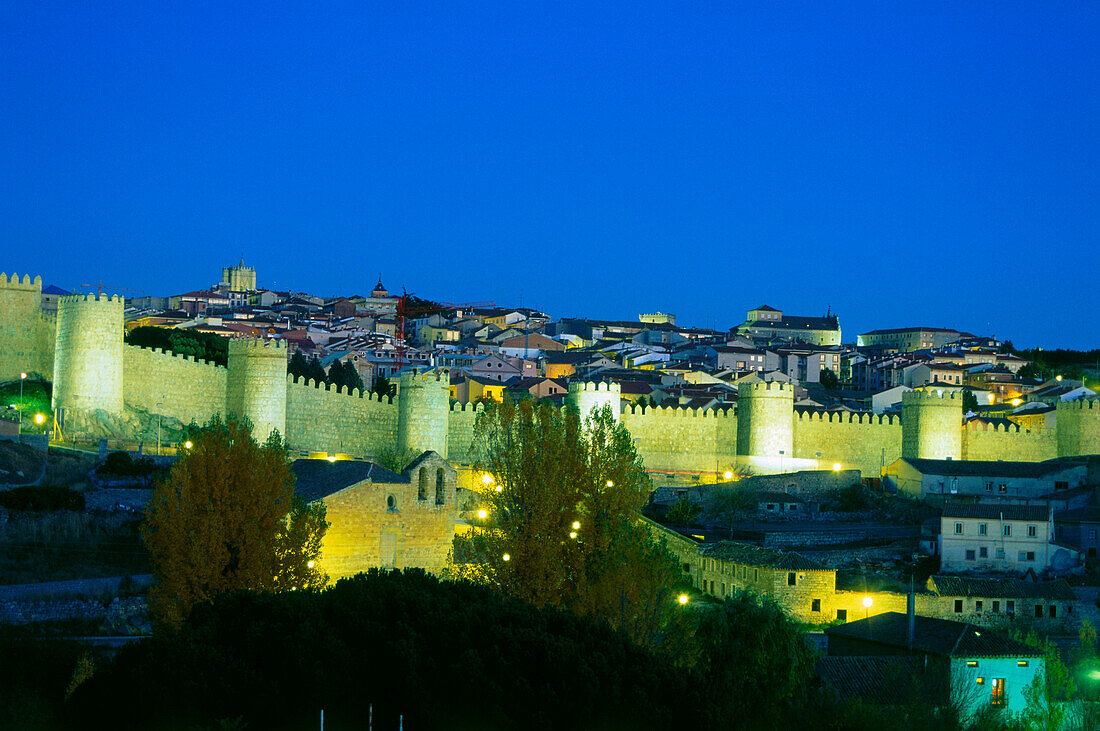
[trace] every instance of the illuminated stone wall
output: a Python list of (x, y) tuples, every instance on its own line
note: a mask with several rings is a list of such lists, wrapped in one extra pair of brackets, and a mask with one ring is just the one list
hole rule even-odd
[(738, 389), (738, 400), (737, 451), (739, 455), (758, 457), (793, 457), (793, 389), (790, 384), (774, 382), (741, 384)]
[(647, 469), (656, 471), (705, 473), (710, 476), (734, 469), (736, 460), (737, 420), (733, 409), (712, 411), (670, 407), (651, 407), (644, 410), (638, 406), (625, 406), (620, 417), (621, 423), (629, 430)]
[(835, 463), (840, 463), (843, 469), (858, 469), (867, 477), (878, 477), (881, 473), (881, 468), (894, 462), (901, 456), (902, 436), (901, 420), (896, 417), (865, 414), (805, 412), (794, 417), (794, 453), (797, 458), (819, 460), (821, 468), (830, 468)]
[(347, 393), (345, 387), (339, 390), (301, 378), (286, 377), (286, 438), (290, 449), (365, 457), (376, 457), (394, 449), (397, 439), (397, 405), (370, 392), (364, 394), (357, 390)]
[[(326, 507), (326, 519), (331, 524), (323, 540), (320, 562), (332, 581), (375, 567), (398, 568), (416, 567), (437, 573), (444, 567), (452, 542), (457, 514), (455, 470), (437, 455), (430, 455), (415, 464), (406, 475), (410, 482), (388, 483), (363, 482), (322, 499)], [(444, 486), (444, 498), (441, 504), (436, 498), (436, 481), (441, 469)], [(424, 499), (420, 499), (420, 481), (422, 470), (427, 487)]]
[(41, 277), (35, 277), (32, 281), (29, 275), (19, 276), (13, 273), (9, 281), (7, 274), (0, 273), (0, 382), (17, 380), (22, 372), (49, 380), (53, 377), (53, 358), (56, 323), (55, 316), (41, 311)]
[(902, 456), (908, 458), (939, 459), (962, 459), (962, 398), (960, 394), (931, 389), (905, 392), (902, 396)]
[(202, 425), (214, 415), (226, 413), (227, 368), (188, 356), (183, 356), (157, 349), (149, 349), (126, 345), (123, 349), (123, 382), (126, 403), (142, 410), (176, 419), (186, 424), (193, 421)]
[(251, 420), (256, 440), (263, 443), (273, 431), (286, 436), (286, 424), (287, 348), (285, 342), (247, 339), (236, 339), (228, 342), (228, 368), (226, 394), (226, 404), (227, 414)]
[(121, 413), (124, 403), (123, 378), (123, 318), (124, 302), (121, 296), (99, 297), (92, 295), (70, 295), (59, 298), (58, 307), (53, 382), (52, 404), (54, 409), (69, 408), (84, 411), (100, 409), (109, 413)]
[(450, 412), (449, 387), (449, 371), (444, 369), (417, 374), (402, 375), (398, 384), (398, 412), (397, 447), (399, 451), (434, 451), (447, 459), (449, 452), (449, 416)]

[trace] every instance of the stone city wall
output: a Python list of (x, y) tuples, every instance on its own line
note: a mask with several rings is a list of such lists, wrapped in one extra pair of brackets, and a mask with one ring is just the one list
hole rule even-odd
[(879, 477), (883, 468), (901, 457), (902, 435), (901, 421), (896, 417), (865, 414), (805, 412), (796, 415), (794, 422), (794, 453), (797, 458), (818, 460), (821, 466), (830, 468), (833, 463), (840, 463), (843, 469), (856, 469), (866, 476)]
[(123, 379), (126, 403), (148, 412), (174, 418), (185, 424), (195, 421), (200, 424), (205, 423), (215, 414), (226, 415), (226, 394), (227, 368), (190, 356), (183, 356), (157, 349), (148, 349), (135, 346), (125, 346), (123, 350)]
[(287, 376), (286, 439), (292, 449), (325, 452), (329, 454), (343, 453), (363, 457), (376, 456), (394, 449), (397, 439), (397, 406), (391, 400), (369, 392), (365, 394), (357, 390), (347, 393), (345, 388), (328, 387), (300, 377)]

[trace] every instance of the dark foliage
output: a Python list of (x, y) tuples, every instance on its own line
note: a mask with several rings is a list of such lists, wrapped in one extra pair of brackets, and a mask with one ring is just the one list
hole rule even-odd
[(828, 368), (826, 368), (821, 370), (819, 378), (820, 383), (825, 389), (833, 390), (837, 388), (839, 384), (839, 380), (835, 372)]
[(192, 355), (199, 359), (209, 361), (219, 365), (228, 365), (228, 340), (212, 333), (205, 333), (187, 329), (170, 329), (155, 327), (138, 327), (126, 335), (126, 343), (146, 348), (159, 348), (170, 351), (178, 355)]
[(74, 643), (32, 637), (19, 628), (0, 626), (0, 729), (34, 729), (44, 731), (65, 728), (62, 715), (64, 698), (83, 650)]
[(100, 476), (143, 477), (150, 478), (165, 473), (165, 469), (156, 465), (152, 459), (145, 457), (140, 457), (135, 460), (128, 452), (116, 451), (108, 454), (103, 464), (97, 467), (96, 473)]
[(0, 492), (0, 507), (13, 511), (82, 511), (85, 507), (85, 499), (83, 494), (65, 487), (47, 486), (24, 486)]
[(396, 728), (400, 713), (408, 729), (631, 729), (700, 728), (702, 699), (694, 695), (691, 673), (644, 651), (604, 623), (551, 608), (537, 609), (481, 586), (440, 582), (418, 570), (403, 573), (373, 572), (347, 580), (322, 593), (225, 595), (195, 611), (181, 630), (125, 649), (110, 668), (100, 672), (75, 693), (70, 711), (87, 728), (122, 728), (139, 718), (145, 728), (175, 728), (244, 716), (249, 728), (310, 728), (324, 707), (327, 729), (364, 729), (369, 707), (373, 705), (375, 728)]

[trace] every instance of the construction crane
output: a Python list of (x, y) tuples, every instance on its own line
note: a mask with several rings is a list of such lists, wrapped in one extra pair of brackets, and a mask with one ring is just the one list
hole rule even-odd
[(82, 283), (78, 286), (81, 288), (97, 288), (97, 297), (101, 297), (105, 289), (142, 294), (144, 294), (143, 290), (134, 289), (110, 285), (104, 284), (101, 279), (98, 283)]
[(403, 287), (403, 292), (398, 301), (397, 309), (396, 336), (395, 372), (399, 371), (404, 367), (406, 350), (405, 325), (409, 316), (421, 315), (451, 309), (460, 309), (494, 307), (495, 301), (486, 301), (459, 303), (441, 302), (428, 306), (410, 307), (408, 301), (415, 294), (407, 292)]

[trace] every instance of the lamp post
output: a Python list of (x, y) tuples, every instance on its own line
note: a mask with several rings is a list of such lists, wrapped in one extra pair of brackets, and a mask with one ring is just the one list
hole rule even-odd
[[(162, 417), (158, 409), (158, 421), (157, 444), (157, 455), (160, 456), (161, 454), (161, 425)], [(156, 405), (158, 408), (164, 404), (161, 402), (157, 402)]]
[(23, 384), (27, 377), (27, 373), (21, 371), (20, 376), (20, 392), (17, 427), (17, 436), (21, 436), (22, 409), (23, 407)]

